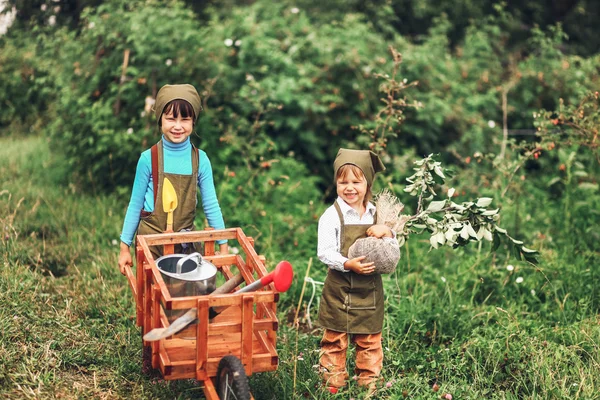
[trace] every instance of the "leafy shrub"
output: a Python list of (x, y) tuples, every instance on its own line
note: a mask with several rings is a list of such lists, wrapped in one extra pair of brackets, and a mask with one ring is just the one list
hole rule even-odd
[[(0, 115), (0, 134), (4, 132), (8, 134), (16, 130), (20, 132), (37, 132), (43, 121), (49, 119), (48, 108), (53, 97), (54, 86), (50, 77), (50, 64), (38, 42), (28, 33), (18, 32), (13, 36), (0, 39), (0, 107), (2, 111)], [(38, 29), (34, 29), (39, 35), (44, 34)]]
[(94, 189), (105, 190), (131, 184), (137, 155), (159, 138), (154, 118), (145, 102), (146, 97), (155, 95), (159, 87), (167, 83), (191, 82), (197, 84), (196, 77), (210, 75), (207, 71), (206, 55), (202, 54), (202, 27), (193, 19), (193, 14), (176, 1), (168, 8), (156, 2), (135, 3), (115, 1), (105, 3), (95, 9), (87, 9), (82, 13), (83, 23), (81, 32), (77, 33), (63, 29), (58, 32), (49, 46), (61, 45), (61, 53), (56, 72), (60, 93), (58, 97), (57, 118), (51, 129), (54, 146), (64, 152), (76, 176)]
[(533, 114), (542, 108), (555, 109), (559, 97), (573, 102), (584, 93), (598, 86), (597, 57), (584, 58), (565, 54), (560, 50), (565, 38), (560, 26), (550, 28), (545, 32), (534, 28), (532, 36), (517, 47), (510, 46), (506, 27), (514, 24), (514, 18), (499, 7), (494, 14), (472, 24), (466, 32), (465, 40), (454, 48), (449, 45), (448, 32), (452, 27), (446, 18), (441, 17), (421, 44), (409, 44), (397, 47), (404, 57), (401, 74), (408, 82), (417, 81), (418, 85), (407, 92), (410, 97), (421, 102), (423, 107), (407, 110), (403, 133), (398, 140), (390, 143), (390, 153), (398, 154), (404, 146), (415, 146), (419, 154), (442, 152), (453, 153), (460, 157), (471, 156), (476, 152), (499, 154), (502, 137), (503, 114), (502, 97), (505, 92), (507, 100), (506, 111), (510, 138), (533, 140)]

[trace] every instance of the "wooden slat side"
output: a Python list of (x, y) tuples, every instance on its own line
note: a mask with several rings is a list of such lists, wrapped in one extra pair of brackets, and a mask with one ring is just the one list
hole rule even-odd
[[(152, 312), (151, 329), (159, 327), (160, 319), (160, 308), (161, 310), (160, 301), (160, 289), (154, 285), (152, 293)], [(152, 351), (152, 367), (156, 369), (159, 367), (159, 358), (158, 354), (159, 350), (159, 341), (155, 341), (151, 343)]]
[[(136, 326), (142, 326), (143, 324), (144, 309), (143, 308), (143, 291), (144, 285), (143, 278), (137, 278), (137, 287), (136, 300), (135, 298), (136, 304)], [(136, 274), (143, 277), (143, 264), (136, 264)], [(138, 272), (139, 269), (139, 274)]]
[[(196, 379), (196, 374), (194, 370), (195, 366), (194, 362), (189, 362), (185, 363), (182, 363), (175, 365), (169, 367), (169, 375), (163, 375), (165, 380), (188, 379)], [(277, 363), (273, 364), (272, 358), (269, 353), (253, 356), (254, 373), (272, 371), (277, 370)], [(210, 377), (214, 377), (217, 375), (218, 363), (222, 357), (217, 358), (208, 358), (206, 366), (206, 380)]]
[(221, 269), (221, 271), (227, 281), (232, 279), (234, 275), (231, 271), (230, 265), (224, 265), (220, 267)]
[(201, 298), (197, 300), (197, 320), (198, 318), (196, 341), (196, 379), (201, 380), (205, 379), (205, 367), (208, 356), (208, 334), (209, 330), (208, 315), (208, 298)]
[[(211, 240), (206, 239), (204, 242), (204, 256), (214, 256), (215, 254), (215, 241), (211, 239)], [(206, 228), (207, 231), (214, 231), (214, 228), (208, 227), (210, 228)]]
[(215, 266), (220, 267), (224, 265), (228, 265), (233, 264), (236, 262), (236, 256), (235, 254), (231, 254), (225, 255), (216, 254), (212, 256), (203, 256), (203, 259), (215, 265)]
[(146, 236), (141, 235), (143, 236), (138, 236), (139, 245), (143, 248), (142, 249), (144, 255), (145, 261), (149, 264), (153, 266), (155, 266), (154, 260), (148, 244), (146, 240), (145, 239)]
[(164, 244), (163, 247), (163, 255), (169, 255), (174, 254), (174, 244)]
[[(205, 298), (209, 299), (209, 306), (212, 307), (233, 306), (241, 304), (240, 295), (235, 292), (230, 294), (199, 296), (192, 296), (171, 298), (171, 310), (177, 310), (195, 308), (197, 299), (200, 298)], [(256, 303), (263, 303), (274, 302), (277, 295), (277, 292), (268, 291), (264, 291), (259, 291), (248, 293), (246, 293), (254, 297)]]
[(240, 231), (238, 241), (244, 252), (247, 256), (246, 261), (248, 264), (248, 268), (258, 272), (258, 276), (261, 277), (265, 276), (267, 273), (265, 266), (256, 252), (253, 246), (252, 246), (243, 232)]
[[(217, 324), (212, 324), (211, 329), (214, 329), (220, 333), (210, 334), (209, 338), (213, 336), (217, 336), (221, 333), (237, 333), (241, 332), (242, 328), (241, 323), (237, 322), (225, 322)], [(277, 322), (272, 321), (264, 319), (265, 320), (255, 320), (253, 331), (270, 331), (274, 330), (277, 326)]]
[(136, 326), (143, 326), (143, 296), (144, 274), (143, 274), (145, 259), (142, 247), (139, 244), (139, 236), (137, 240), (138, 244), (136, 245), (136, 277), (137, 285), (136, 308)]
[(219, 400), (219, 397), (216, 390), (215, 385), (215, 381), (214, 383), (212, 379), (207, 379), (202, 383), (204, 384), (203, 388), (204, 394), (207, 400)]
[(258, 340), (257, 341), (261, 343), (264, 347), (265, 351), (272, 355), (272, 356), (276, 356), (277, 355), (277, 351), (274, 343), (270, 340), (269, 339), (265, 331), (257, 331), (255, 333)]
[(187, 232), (177, 232), (166, 234), (158, 234), (144, 235), (147, 244), (153, 246), (162, 245), (171, 243), (175, 244), (180, 243), (225, 240), (237, 239), (238, 235), (241, 230), (240, 228), (230, 228), (226, 229), (193, 231)]
[(273, 345), (275, 348), (276, 346), (277, 335), (278, 325), (278, 320), (276, 316), (277, 315), (277, 304), (275, 300), (274, 302), (270, 303), (269, 303), (265, 306), (270, 309), (270, 315), (271, 315), (275, 316), (275, 323), (273, 329), (268, 332), (268, 334), (270, 341)]
[(244, 278), (244, 281), (248, 284), (254, 282), (255, 280), (254, 276), (252, 274), (252, 270), (240, 255), (236, 255), (236, 261), (235, 263), (238, 268), (238, 269)]
[(151, 266), (146, 264), (144, 266), (144, 276), (145, 274), (144, 283), (144, 313), (143, 332), (144, 334), (148, 333), (151, 329), (150, 327), (152, 315), (151, 314), (151, 294), (152, 290), (151, 271)]
[(158, 354), (159, 358), (159, 368), (164, 378), (172, 372), (171, 364), (171, 361), (167, 350), (164, 346), (164, 341), (159, 341), (159, 350)]
[(156, 265), (152, 260), (151, 267), (151, 274), (153, 282), (160, 288), (161, 295), (161, 299), (166, 309), (170, 309), (172, 298), (166, 284), (163, 279), (162, 275), (156, 266)]
[(242, 296), (242, 321), (241, 344), (241, 360), (246, 372), (248, 376), (252, 374), (252, 348), (254, 314), (253, 310), (254, 300), (254, 296), (249, 293), (244, 293)]

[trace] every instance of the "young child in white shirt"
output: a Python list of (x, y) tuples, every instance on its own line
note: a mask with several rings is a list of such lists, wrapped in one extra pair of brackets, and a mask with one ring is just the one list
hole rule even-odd
[(376, 207), (370, 201), (372, 184), (376, 173), (385, 170), (384, 165), (374, 152), (359, 150), (340, 149), (334, 163), (334, 171), (338, 198), (320, 217), (318, 229), (318, 258), (329, 267), (320, 303), (319, 322), (325, 329), (321, 345), (320, 365), (327, 388), (331, 393), (335, 393), (346, 384), (348, 376), (345, 364), (349, 338), (356, 344), (356, 372), (359, 384), (373, 390), (382, 368), (383, 358), (381, 339), (384, 311), (383, 289), (381, 275), (374, 273), (375, 263), (363, 263), (364, 256), (351, 259), (347, 257), (349, 247), (358, 239), (370, 236), (394, 241), (395, 234), (385, 224), (377, 224)]

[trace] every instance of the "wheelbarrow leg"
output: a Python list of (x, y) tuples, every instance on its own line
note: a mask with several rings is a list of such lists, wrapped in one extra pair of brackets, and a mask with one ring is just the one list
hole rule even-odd
[(152, 363), (152, 346), (144, 346), (143, 333), (143, 328), (141, 334), (142, 356), (142, 374), (152, 378), (161, 376), (160, 372), (156, 369), (153, 368)]
[(216, 391), (215, 385), (213, 381), (213, 378), (210, 378), (204, 381), (203, 382), (203, 388), (204, 394), (207, 400), (219, 400), (219, 397)]

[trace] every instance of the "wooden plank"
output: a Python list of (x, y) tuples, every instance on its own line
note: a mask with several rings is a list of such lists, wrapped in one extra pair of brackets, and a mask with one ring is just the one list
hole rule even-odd
[[(161, 310), (160, 301), (160, 289), (154, 285), (152, 293), (152, 316), (151, 329), (159, 327), (160, 319), (160, 308)], [(152, 367), (156, 369), (159, 367), (159, 358), (158, 354), (159, 350), (159, 341), (155, 341), (151, 343), (152, 351)]]
[[(172, 298), (170, 304), (172, 310), (188, 309), (196, 307), (196, 302), (198, 298), (205, 297), (209, 300), (209, 307), (235, 306), (241, 304), (240, 294), (235, 292), (230, 294), (211, 295), (201, 296), (192, 296)], [(254, 297), (256, 303), (274, 302), (277, 295), (277, 293), (270, 291), (260, 291), (246, 293)], [(166, 307), (164, 308), (168, 309), (170, 308)]]
[(259, 277), (263, 277), (268, 273), (263, 263), (243, 232), (240, 231), (238, 237), (238, 241), (244, 252), (247, 256), (246, 262), (248, 263), (248, 268), (254, 270), (258, 272)]
[(240, 255), (236, 255), (236, 264), (246, 283), (247, 284), (254, 282), (255, 280), (254, 276), (252, 275), (252, 271), (248, 264), (244, 260)]
[[(227, 337), (222, 338), (217, 341), (213, 340), (209, 341), (207, 348), (207, 358), (221, 358), (226, 355), (231, 354), (241, 357), (241, 333), (236, 334), (228, 334), (222, 335)], [(195, 362), (196, 344), (196, 340), (178, 339), (165, 340), (165, 350), (172, 364), (180, 362), (191, 361)], [(258, 340), (254, 334), (251, 344), (251, 351), (253, 356), (264, 354), (271, 356), (271, 352)]]
[(158, 326), (157, 327), (161, 328), (166, 327), (170, 324), (162, 306), (160, 308), (159, 306), (160, 312), (160, 322)]
[(268, 352), (272, 357), (277, 357), (277, 351), (275, 347), (275, 344), (270, 341), (268, 337), (263, 330), (258, 332), (255, 332), (257, 339), (258, 337), (258, 342), (260, 342), (264, 349), (264, 351)]
[(234, 275), (231, 271), (231, 269), (229, 265), (224, 265), (221, 267), (221, 271), (227, 281), (232, 279)]
[(166, 352), (159, 352), (159, 361), (160, 359), (159, 365), (159, 369), (163, 377), (170, 375), (172, 371), (172, 367), (171, 367), (169, 362), (167, 362), (167, 356)]
[(277, 305), (276, 300), (275, 302), (269, 303), (265, 307), (270, 308), (272, 315), (275, 316), (275, 320), (276, 320), (275, 324), (272, 330), (269, 331), (268, 334), (270, 340), (274, 347), (276, 347), (276, 343), (278, 326), (278, 321), (276, 315)]
[[(188, 379), (196, 379), (195, 366), (194, 361), (189, 361), (186, 363), (181, 363), (177, 365), (169, 366), (165, 366), (169, 373), (168, 375), (163, 375), (165, 380)], [(273, 364), (271, 356), (267, 353), (253, 357), (254, 373), (262, 372), (275, 371), (277, 368), (277, 364)], [(207, 360), (206, 371), (206, 380), (210, 377), (216, 377), (217, 373), (218, 365), (222, 357), (217, 358), (210, 358)]]
[[(205, 240), (204, 243), (204, 255), (207, 256), (214, 256), (215, 254), (215, 241), (213, 240)], [(214, 231), (214, 228), (207, 228), (206, 231)]]
[(216, 254), (212, 256), (203, 256), (203, 259), (212, 263), (219, 268), (219, 267), (227, 265), (228, 266), (231, 264), (235, 264), (236, 260), (236, 255), (234, 254), (222, 255)]
[[(238, 333), (242, 331), (242, 327), (241, 323), (237, 322), (223, 322), (225, 323), (212, 324), (211, 328), (213, 328), (217, 331), (223, 334), (228, 333)], [(266, 320), (255, 320), (253, 331), (271, 331), (278, 326), (276, 321)], [(220, 335), (215, 333), (214, 335), (217, 336)], [(211, 338), (213, 334), (208, 337)]]
[(259, 320), (264, 319), (266, 316), (266, 310), (263, 303), (257, 303), (256, 312), (256, 319)]
[(134, 300), (137, 300), (137, 279), (134, 275), (133, 271), (131, 266), (125, 266), (125, 275), (133, 294)]
[[(143, 274), (145, 259), (144, 254), (142, 249), (139, 243), (136, 247), (136, 274), (137, 286), (138, 290), (136, 298), (136, 326), (142, 326), (143, 322), (143, 286), (144, 274)], [(137, 240), (139, 241), (139, 237)]]
[(206, 377), (205, 365), (208, 358), (208, 334), (209, 330), (208, 315), (208, 299), (206, 297), (197, 299), (197, 317), (198, 321), (196, 339), (196, 379), (201, 380), (205, 379)]
[(144, 334), (148, 333), (151, 329), (150, 325), (151, 323), (151, 293), (152, 289), (151, 274), (151, 266), (144, 264), (144, 272), (145, 276), (144, 281), (144, 315), (143, 332)]
[(145, 260), (148, 264), (155, 266), (154, 258), (153, 257), (148, 244), (146, 240), (145, 241), (146, 235), (140, 235), (142, 236), (138, 236), (139, 244), (142, 248)]
[(179, 232), (164, 234), (158, 234), (144, 235), (146, 241), (148, 245), (156, 246), (157, 245), (184, 243), (191, 242), (210, 241), (238, 239), (239, 232), (241, 232), (241, 228), (228, 228), (230, 229), (209, 230), (205, 230), (185, 232)]
[(203, 381), (204, 386), (203, 387), (204, 394), (207, 400), (219, 400), (219, 396), (218, 395), (215, 387), (215, 383), (212, 378), (210, 378)]
[(253, 310), (254, 302), (254, 298), (253, 294), (247, 293), (242, 294), (242, 321), (241, 344), (241, 361), (244, 366), (246, 373), (248, 376), (252, 374), (252, 357), (253, 345), (252, 341), (253, 337), (253, 327), (254, 315)]

